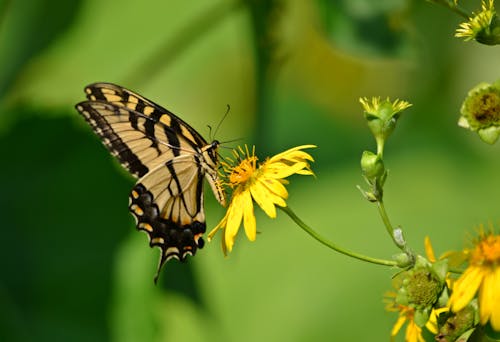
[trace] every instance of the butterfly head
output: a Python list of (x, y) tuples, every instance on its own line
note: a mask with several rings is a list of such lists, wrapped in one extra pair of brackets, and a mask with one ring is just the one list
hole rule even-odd
[[(206, 161), (212, 163), (210, 164), (217, 165), (218, 163), (218, 147), (220, 146), (220, 142), (217, 140), (213, 140), (210, 144), (205, 146), (202, 153), (210, 159)], [(206, 157), (204, 158), (207, 159)]]

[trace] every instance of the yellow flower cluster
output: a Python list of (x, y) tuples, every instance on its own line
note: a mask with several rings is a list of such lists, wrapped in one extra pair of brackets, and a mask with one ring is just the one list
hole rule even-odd
[[(401, 303), (401, 293), (389, 293), (390, 300), (386, 310), (399, 312), (399, 316), (391, 332), (392, 340), (396, 336), (406, 322), (405, 341), (417, 342), (424, 341), (422, 333), (423, 327), (436, 336), (446, 336), (453, 341), (463, 334), (471, 334), (477, 324), (485, 325), (489, 324), (494, 331), (500, 331), (500, 235), (495, 235), (493, 231), (487, 232), (481, 227), (477, 238), (474, 242), (473, 248), (458, 252), (446, 252), (438, 259), (436, 258), (429, 239), (425, 239), (425, 248), (428, 259), (434, 266), (444, 259), (448, 260), (447, 264), (460, 264), (464, 261), (468, 261), (468, 266), (459, 278), (454, 281), (447, 272), (446, 279), (446, 288), (440, 298), (448, 298), (446, 294), (451, 291), (451, 295), (447, 301), (438, 301), (428, 309), (430, 313), (422, 322), (422, 316), (418, 317), (419, 309), (414, 303)], [(425, 284), (407, 284), (403, 286), (414, 286), (421, 287)], [(438, 319), (439, 315), (443, 315), (439, 324)], [(475, 318), (478, 312), (479, 319)], [(477, 293), (477, 305), (475, 299)]]

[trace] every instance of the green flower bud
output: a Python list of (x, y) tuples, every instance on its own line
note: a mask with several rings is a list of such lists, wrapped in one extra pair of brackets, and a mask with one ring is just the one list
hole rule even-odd
[(364, 151), (361, 158), (361, 168), (364, 176), (370, 181), (383, 176), (385, 172), (385, 169), (383, 161), (381, 157), (377, 155), (370, 151)]
[(370, 100), (367, 98), (360, 98), (360, 102), (362, 105), (365, 112), (364, 115), (369, 127), (377, 142), (378, 148), (383, 147), (383, 145), (394, 129), (402, 111), (411, 106), (411, 104), (405, 101), (396, 100), (391, 103), (388, 97), (384, 102), (375, 97)]
[(400, 268), (404, 268), (409, 266), (412, 265), (413, 261), (414, 261), (412, 257), (406, 253), (400, 253), (398, 254), (393, 256), (393, 259), (397, 262), (397, 266)]
[(469, 91), (468, 95), (464, 101), (461, 108), (461, 116), (458, 122), (459, 126), (470, 129), (472, 131), (477, 132), (480, 138), (487, 143), (492, 144), (496, 142), (500, 136), (500, 80), (491, 85), (486, 83), (481, 83)]

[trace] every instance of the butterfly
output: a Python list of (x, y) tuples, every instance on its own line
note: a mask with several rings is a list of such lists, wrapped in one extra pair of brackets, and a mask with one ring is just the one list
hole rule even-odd
[(88, 100), (76, 104), (76, 108), (90, 125), (110, 152), (118, 159), (122, 166), (138, 179), (129, 196), (129, 209), (135, 218), (137, 229), (148, 233), (150, 247), (159, 247), (162, 252), (154, 281), (156, 283), (162, 266), (170, 259), (174, 258), (183, 261), (190, 255), (194, 256), (197, 250), (205, 245), (202, 236), (206, 230), (203, 202), (203, 181), (207, 180), (216, 198), (221, 205), (225, 206), (226, 198), (218, 172), (218, 148), (220, 144), (217, 140), (209, 143), (194, 129), (181, 119), (166, 109), (130, 90), (110, 83), (93, 83), (84, 88)]

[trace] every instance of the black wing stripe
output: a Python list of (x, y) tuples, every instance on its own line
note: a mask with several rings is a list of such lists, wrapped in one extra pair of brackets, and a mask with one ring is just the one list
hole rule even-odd
[(196, 196), (195, 194), (196, 206), (198, 208), (202, 208), (203, 204), (203, 183), (204, 173), (200, 171), (202, 170), (200, 162), (198, 156), (195, 156), (195, 160), (199, 171), (197, 174), (198, 180), (197, 179)]
[[(161, 142), (156, 136), (156, 126), (160, 125), (163, 129), (169, 148), (173, 149), (176, 156), (180, 154), (181, 143), (179, 137), (179, 132), (182, 126), (175, 120), (171, 120), (171, 128), (160, 121), (155, 120), (156, 117), (161, 117), (165, 115), (159, 112), (153, 112), (154, 117), (146, 115), (140, 112), (134, 111), (126, 107), (116, 107), (109, 103), (101, 102), (96, 102), (88, 101), (97, 108), (108, 109), (107, 112), (101, 113), (101, 115), (110, 118), (108, 120), (113, 122), (113, 125), (120, 123), (124, 123), (124, 121), (120, 121), (119, 116), (121, 115), (120, 110), (128, 114), (128, 118), (126, 122), (130, 123), (132, 127), (131, 131), (139, 131), (146, 135), (151, 141), (155, 149)], [(199, 146), (194, 144), (190, 139), (184, 139), (191, 149), (195, 151), (199, 149)], [(143, 124), (139, 126), (139, 120), (144, 120)]]
[[(131, 111), (129, 111), (129, 121), (132, 127), (136, 130), (138, 130), (138, 117), (143, 115), (136, 115), (138, 114)], [(146, 118), (147, 120), (147, 117)]]
[[(160, 117), (165, 114), (169, 116), (171, 122), (175, 122), (191, 134), (187, 139), (192, 146), (204, 146), (208, 144), (203, 137), (193, 128), (180, 118), (168, 110), (152, 101), (145, 98), (134, 92), (111, 83), (95, 83), (86, 87), (85, 91), (89, 100), (94, 101), (98, 99), (130, 110), (145, 113), (145, 109), (149, 107), (152, 113), (160, 113), (161, 115), (156, 115), (156, 121), (167, 129), (169, 129), (175, 134), (181, 131), (174, 128), (171, 128), (160, 121)], [(149, 112), (146, 116), (152, 115)]]
[[(176, 147), (178, 147), (173, 150), (175, 156), (176, 156), (180, 155), (180, 151), (179, 146), (180, 148), (180, 142), (178, 137), (177, 134), (169, 134), (168, 131), (170, 130), (165, 129), (165, 133), (167, 136), (169, 140), (169, 144)], [(180, 127), (178, 122), (176, 120), (172, 120), (171, 122), (171, 126), (169, 129), (175, 132), (176, 132), (180, 131)]]
[(88, 102), (82, 102), (76, 106), (77, 110), (81, 113), (97, 134), (98, 134), (105, 145), (110, 151), (113, 154), (119, 159), (120, 163), (130, 170), (130, 172), (140, 177), (144, 175), (149, 171), (148, 167), (141, 162), (138, 158), (123, 141), (118, 134), (115, 133), (110, 125), (100, 114), (97, 110), (90, 106)]
[[(183, 146), (176, 134), (169, 130), (156, 129), (154, 125), (160, 125), (151, 117), (124, 107), (118, 107), (109, 103), (93, 101), (87, 101), (79, 104), (77, 108), (86, 118), (90, 117), (88, 121), (104, 142), (113, 155), (117, 155), (121, 164), (133, 174), (139, 177), (144, 176), (147, 171), (162, 162), (180, 154), (180, 148), (185, 153), (197, 154), (197, 150), (191, 146), (187, 140), (183, 140)], [(132, 127), (131, 122), (136, 124), (137, 130)], [(162, 157), (157, 162), (154, 157)], [(152, 127), (147, 132), (145, 127)], [(84, 111), (92, 114), (85, 114)]]
[[(152, 116), (150, 117), (154, 120), (146, 120), (144, 123), (144, 127), (145, 133), (147, 136), (154, 137), (156, 136), (155, 131), (155, 127), (159, 121)], [(152, 143), (152, 147), (154, 148), (158, 148), (158, 144), (157, 141), (153, 141)], [(136, 109), (139, 110), (140, 112), (140, 109)], [(140, 105), (136, 106), (139, 107), (139, 106)]]

